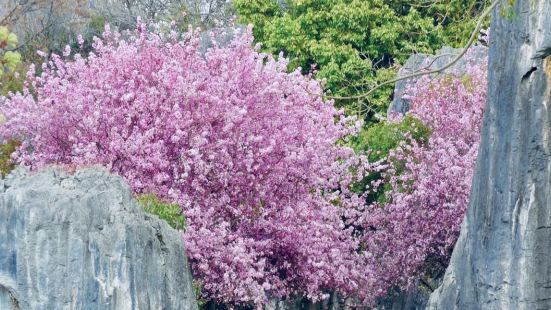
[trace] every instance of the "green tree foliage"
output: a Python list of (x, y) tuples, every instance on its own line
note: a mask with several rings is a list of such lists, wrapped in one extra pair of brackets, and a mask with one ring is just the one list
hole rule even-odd
[[(364, 93), (378, 83), (390, 79), (396, 72), (397, 65), (403, 63), (411, 53), (432, 53), (444, 45), (459, 46), (466, 42), (474, 26), (477, 17), (489, 1), (485, 0), (296, 0), (289, 0), (282, 4), (275, 0), (235, 0), (234, 5), (241, 22), (254, 24), (254, 36), (258, 42), (262, 42), (265, 50), (275, 54), (282, 53), (291, 60), (291, 69), (301, 67), (304, 72), (308, 72), (313, 64), (317, 64), (317, 77), (327, 79), (326, 90), (332, 95), (341, 97), (352, 96)], [(362, 103), (370, 105), (375, 112), (384, 113), (394, 88), (389, 86), (380, 89), (364, 102), (343, 99), (337, 100), (337, 104), (354, 111)]]

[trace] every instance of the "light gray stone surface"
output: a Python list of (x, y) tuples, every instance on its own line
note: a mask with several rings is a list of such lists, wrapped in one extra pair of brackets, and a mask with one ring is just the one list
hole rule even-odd
[[(471, 197), (471, 203), (442, 285), (431, 296), (428, 309), (551, 309), (551, 123), (551, 0), (515, 0), (512, 9), (506, 1), (502, 1), (504, 7), (495, 9), (491, 25), (489, 64), (489, 89), (478, 159)], [(512, 11), (508, 18), (501, 13)]]
[[(461, 48), (444, 47), (435, 53), (437, 55), (417, 54), (412, 54), (401, 69), (398, 72), (398, 76), (403, 76), (422, 71), (427, 71), (441, 68), (455, 58), (462, 50)], [(409, 99), (403, 98), (408, 87), (416, 82), (419, 78), (412, 78), (399, 81), (395, 83), (395, 87), (393, 99), (387, 111), (388, 116), (394, 113), (404, 114), (409, 110), (410, 104)], [(444, 71), (444, 73), (464, 74), (468, 64), (473, 62), (480, 63), (488, 56), (488, 48), (482, 45), (471, 46), (468, 58), (462, 58), (450, 68)]]
[(49, 169), (31, 175), (19, 169), (0, 182), (0, 309), (114, 309), (197, 309), (189, 269), (180, 232), (173, 230), (162, 220), (144, 213), (136, 204), (129, 189), (120, 178), (98, 169), (81, 170), (71, 175), (56, 169)]

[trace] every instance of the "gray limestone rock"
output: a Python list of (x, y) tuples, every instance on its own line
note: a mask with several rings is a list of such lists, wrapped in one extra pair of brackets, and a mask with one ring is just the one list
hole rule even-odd
[(488, 99), (484, 120), (480, 148), (469, 208), (456, 246), (442, 284), (430, 297), (428, 309), (551, 309), (551, 89), (551, 0), (515, 0), (512, 8), (506, 0), (494, 11), (490, 38)]
[[(451, 61), (463, 50), (460, 48), (443, 47), (435, 55), (419, 54), (412, 54), (408, 59), (402, 68), (398, 71), (398, 76), (403, 76), (414, 73), (418, 71), (424, 71), (437, 69), (442, 67)], [(399, 81), (395, 83), (395, 87), (393, 99), (387, 111), (388, 116), (394, 113), (404, 114), (409, 110), (410, 104), (407, 98), (403, 98), (408, 86), (416, 82), (418, 78), (412, 78)], [(488, 48), (481, 45), (471, 46), (468, 59), (462, 58), (450, 68), (444, 71), (446, 73), (464, 74), (467, 67), (468, 62), (481, 62), (488, 56)]]
[(98, 169), (87, 169), (71, 174), (51, 168), (35, 174), (30, 174), (22, 170), (17, 170), (0, 182), (0, 309), (197, 309), (189, 268), (180, 232), (173, 230), (164, 221), (143, 212), (135, 202), (129, 189), (120, 178)]

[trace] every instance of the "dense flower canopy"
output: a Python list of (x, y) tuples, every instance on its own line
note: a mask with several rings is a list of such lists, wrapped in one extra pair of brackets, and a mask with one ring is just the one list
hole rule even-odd
[(53, 55), (37, 77), (31, 72), (24, 92), (9, 97), (0, 109), (7, 121), (0, 127), (0, 134), (4, 140), (16, 138), (23, 142), (14, 156), (17, 162), (34, 169), (53, 163), (71, 166), (103, 165), (124, 177), (137, 193), (151, 192), (182, 206), (187, 221), (186, 246), (195, 273), (209, 298), (235, 303), (252, 302), (260, 305), (270, 297), (303, 295), (317, 300), (330, 290), (353, 291), (359, 284), (350, 279), (360, 278), (355, 252), (356, 244), (349, 229), (345, 229), (341, 220), (342, 209), (362, 201), (347, 190), (347, 184), (355, 180), (349, 167), (365, 164), (351, 149), (338, 143), (357, 130), (360, 124), (314, 94), (322, 92), (318, 83), (296, 71), (288, 73), (286, 59), (277, 60), (252, 48), (250, 29), (226, 47), (214, 47), (202, 55), (199, 48), (199, 36), (192, 31), (184, 34), (173, 32), (161, 35), (148, 31), (143, 24), (137, 31), (123, 34), (106, 30), (102, 39), (95, 40), (93, 53), (86, 57), (73, 53), (67, 48), (63, 56)]
[(487, 88), (486, 76), (487, 70), (486, 60), (480, 61), (467, 54), (467, 74), (454, 72), (441, 76), (424, 76), (408, 89), (408, 96), (411, 101), (411, 109), (409, 113), (423, 122), (432, 132), (427, 142), (423, 143), (411, 139), (393, 151), (379, 169), (384, 170), (385, 179), (392, 189), (386, 193), (388, 201), (383, 205), (377, 203), (370, 205), (364, 219), (365, 232), (362, 239), (372, 256), (372, 260), (367, 264), (373, 267), (381, 288), (385, 291), (392, 285), (397, 285), (403, 288), (410, 288), (419, 281), (420, 274), (431, 257), (441, 261), (445, 267), (458, 236), (462, 220), (468, 205), (472, 179), (480, 140), (480, 132)]

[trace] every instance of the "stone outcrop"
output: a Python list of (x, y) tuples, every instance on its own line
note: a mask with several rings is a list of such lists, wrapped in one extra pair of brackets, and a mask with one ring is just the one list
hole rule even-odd
[(505, 0), (493, 13), (489, 62), (489, 90), (477, 166), (472, 188), (471, 203), (442, 285), (431, 296), (428, 309), (551, 309), (551, 89), (551, 0), (515, 0), (512, 7)]
[[(398, 76), (403, 76), (422, 71), (434, 70), (442, 67), (454, 59), (462, 50), (461, 48), (444, 47), (437, 51), (435, 55), (419, 54), (412, 54), (403, 66), (398, 72)], [(396, 82), (395, 85), (393, 100), (388, 109), (387, 114), (397, 113), (404, 114), (409, 110), (410, 104), (409, 100), (403, 97), (408, 87), (416, 82), (418, 78), (412, 78)], [(488, 48), (482, 45), (471, 46), (468, 58), (462, 58), (444, 72), (447, 73), (452, 72), (456, 74), (464, 74), (468, 66), (468, 62), (481, 62), (488, 56)]]
[(197, 309), (190, 272), (180, 232), (171, 229), (164, 221), (143, 212), (133, 199), (131, 192), (121, 179), (101, 170), (87, 169), (70, 174), (54, 169), (50, 169), (31, 175), (19, 169), (0, 182), (0, 309), (154, 309)]

